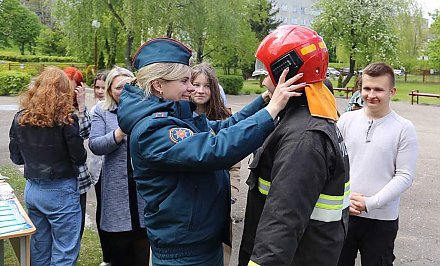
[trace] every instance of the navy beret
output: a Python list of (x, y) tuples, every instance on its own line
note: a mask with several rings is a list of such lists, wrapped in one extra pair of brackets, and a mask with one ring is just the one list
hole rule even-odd
[(158, 37), (160, 38), (155, 38), (143, 44), (137, 51), (133, 58), (133, 67), (137, 70), (147, 65), (155, 63), (178, 63), (186, 65), (189, 65), (189, 60), (192, 55), (192, 51), (188, 47), (176, 40), (170, 38), (164, 37)]

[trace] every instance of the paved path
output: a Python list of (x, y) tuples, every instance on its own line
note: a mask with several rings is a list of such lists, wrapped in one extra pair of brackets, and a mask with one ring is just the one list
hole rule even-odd
[[(440, 187), (440, 105), (412, 105), (406, 102), (392, 102), (392, 108), (404, 117), (412, 121), (416, 126), (419, 142), (419, 156), (414, 184), (403, 196), (401, 201), (400, 226), (395, 249), (396, 258), (395, 265), (409, 265), (413, 266), (424, 265), (440, 265), (440, 201), (439, 196)], [(0, 165), (12, 165), (9, 159), (8, 144), (8, 134), (11, 121), (14, 114), (18, 99), (14, 97), (0, 97)], [(241, 177), (241, 188), (239, 200), (233, 207), (232, 215), (239, 219), (243, 219), (247, 188), (245, 183), (248, 173), (248, 158), (242, 162)], [(241, 96), (228, 96), (229, 104), (235, 112), (252, 100), (256, 96), (245, 95)], [(231, 265), (236, 265), (238, 249), (243, 223), (239, 222), (233, 225), (234, 244)], [(88, 226), (95, 227), (93, 222), (96, 203), (93, 190), (88, 195), (88, 209), (87, 222)], [(348, 100), (341, 98), (337, 98), (338, 109), (342, 112)], [(88, 106), (93, 106), (93, 100), (89, 90), (87, 97)]]

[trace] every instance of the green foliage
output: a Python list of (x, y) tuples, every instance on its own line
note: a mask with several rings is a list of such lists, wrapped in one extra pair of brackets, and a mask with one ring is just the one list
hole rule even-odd
[(1, 54), (0, 52), (0, 60), (15, 62), (79, 62), (77, 58), (73, 57), (48, 56), (36, 55), (13, 55)]
[(240, 76), (227, 75), (223, 76), (218, 76), (218, 78), (219, 82), (224, 89), (224, 90), (226, 94), (237, 95), (239, 94), (243, 87), (243, 78)]
[(0, 72), (0, 95), (16, 95), (26, 89), (30, 82), (30, 75), (29, 75), (25, 73), (14, 71), (2, 71), (4, 72)]
[(435, 68), (440, 69), (440, 9), (437, 9), (433, 15), (432, 15), (434, 23), (431, 25), (431, 29), (434, 34), (435, 38), (429, 42), (428, 51), (429, 59), (432, 64)]
[(266, 89), (263, 85), (263, 87), (260, 86), (260, 83), (258, 79), (250, 79), (244, 81), (243, 90), (242, 88), (241, 93), (246, 94), (260, 94), (267, 90)]
[(391, 62), (394, 67), (398, 69), (404, 68), (407, 72), (415, 69), (417, 62), (417, 58), (421, 55), (421, 51), (424, 50), (426, 39), (428, 35), (428, 30), (426, 26), (426, 20), (423, 16), (423, 11), (420, 5), (416, 1), (410, 0), (402, 0), (401, 5), (396, 20), (396, 31), (399, 41), (397, 44), (397, 56), (395, 60)]
[[(98, 1), (91, 0), (75, 1), (55, 0), (56, 5), (56, 16), (69, 40), (73, 40), (68, 43), (68, 53), (73, 55), (90, 64), (94, 63), (94, 40), (96, 35), (99, 53), (103, 50), (107, 68), (111, 67), (116, 63), (120, 65), (122, 61), (129, 65), (132, 56), (140, 44), (151, 38), (164, 35), (178, 39), (189, 45), (193, 51), (193, 58), (194, 62), (208, 61), (226, 68), (239, 68), (254, 61), (253, 54), (257, 46), (258, 42), (248, 23), (248, 0), (201, 0), (197, 1), (187, 0), (154, 0), (150, 1), (134, 0), (120, 0)], [(91, 24), (92, 20), (99, 20), (101, 24), (99, 29), (92, 28)]]
[(90, 86), (92, 85), (94, 77), (95, 77), (94, 68), (94, 66), (92, 65), (88, 65), (84, 71), (83, 71), (86, 84)]
[[(351, 73), (355, 70), (357, 66), (363, 66), (374, 61), (381, 61), (392, 62), (396, 54), (396, 46), (398, 38), (394, 30), (394, 26), (397, 9), (400, 5), (399, 0), (391, 0), (387, 1), (377, 0), (366, 1), (350, 0), (321, 0), (316, 3), (316, 7), (321, 9), (321, 14), (314, 19), (313, 28), (323, 36), (324, 40), (328, 40), (339, 49), (345, 50), (346, 59), (341, 61), (349, 62)], [(352, 76), (348, 75), (343, 85), (347, 84)]]
[(279, 13), (279, 9), (273, 10), (271, 1), (265, 0), (259, 0), (255, 1), (248, 1), (249, 19), (249, 23), (252, 30), (256, 35), (257, 39), (260, 41), (274, 29), (278, 27), (282, 22), (282, 21), (276, 19), (275, 15)]
[[(23, 55), (25, 51), (26, 45), (31, 54), (35, 54), (36, 40), (39, 34), (41, 27), (41, 23), (37, 15), (24, 6), (18, 4), (12, 13), (11, 30), (11, 37), (14, 42), (18, 45), (21, 53)], [(8, 0), (6, 1), (12, 1)]]
[(66, 55), (67, 50), (66, 49), (67, 46), (64, 34), (60, 31), (51, 29), (46, 27), (41, 31), (39, 36), (37, 39), (37, 48), (42, 54), (47, 55), (53, 56), (54, 55), (58, 56), (62, 56)]
[(98, 60), (98, 64), (97, 69), (103, 69), (105, 68), (104, 55), (102, 51), (99, 54)]

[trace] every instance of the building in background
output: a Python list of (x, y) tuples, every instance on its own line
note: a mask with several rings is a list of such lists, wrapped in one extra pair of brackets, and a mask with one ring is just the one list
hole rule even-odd
[(272, 0), (272, 4), (274, 9), (278, 9), (279, 11), (276, 16), (278, 20), (282, 21), (282, 25), (289, 24), (303, 25), (304, 26), (310, 27), (314, 18), (319, 15), (319, 11), (313, 8), (313, 6), (318, 0)]

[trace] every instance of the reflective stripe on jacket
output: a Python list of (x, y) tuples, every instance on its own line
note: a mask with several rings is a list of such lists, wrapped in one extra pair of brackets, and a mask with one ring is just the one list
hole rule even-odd
[[(331, 222), (341, 220), (342, 214), (342, 210), (349, 206), (350, 183), (348, 180), (345, 184), (344, 194), (341, 196), (332, 195), (320, 194), (318, 200), (310, 217), (311, 219), (324, 222)], [(270, 182), (260, 177), (258, 179), (258, 188), (260, 193), (267, 196), (269, 192), (271, 182)]]

